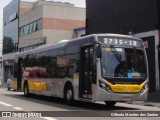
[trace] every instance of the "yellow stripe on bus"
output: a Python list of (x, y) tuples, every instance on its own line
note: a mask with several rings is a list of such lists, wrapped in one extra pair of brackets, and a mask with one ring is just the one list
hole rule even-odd
[(36, 81), (31, 81), (27, 83), (29, 84), (29, 90), (42, 91), (46, 91), (46, 83), (44, 82), (38, 81), (34, 82)]
[(111, 88), (113, 92), (122, 93), (137, 93), (141, 91), (145, 84), (143, 82), (141, 85), (137, 85), (133, 84), (135, 85), (127, 84), (116, 84), (114, 85), (108, 82), (107, 81), (107, 85), (111, 87), (109, 88)]

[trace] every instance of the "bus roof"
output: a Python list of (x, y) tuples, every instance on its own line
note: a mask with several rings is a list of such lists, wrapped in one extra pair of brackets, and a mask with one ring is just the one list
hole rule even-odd
[[(26, 55), (31, 53), (42, 52), (46, 50), (53, 49), (62, 48), (66, 46), (68, 44), (72, 44), (76, 43), (80, 45), (79, 42), (80, 44), (81, 40), (86, 41), (86, 38), (91, 38), (99, 36), (103, 36), (114, 37), (126, 38), (139, 40), (141, 40), (132, 36), (127, 35), (115, 34), (105, 33), (107, 34), (102, 33), (104, 34), (99, 33), (101, 34), (93, 34), (77, 38), (70, 40), (62, 40), (56, 43), (45, 44), (38, 47), (34, 49), (22, 52), (19, 53), (19, 52), (14, 55), (17, 56)], [(94, 39), (90, 40), (89, 41), (89, 42), (94, 41), (96, 40)]]

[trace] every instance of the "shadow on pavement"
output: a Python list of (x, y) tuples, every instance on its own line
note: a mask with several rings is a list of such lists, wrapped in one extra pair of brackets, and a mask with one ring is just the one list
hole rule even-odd
[(38, 95), (31, 95), (30, 97), (26, 97), (22, 94), (17, 94), (22, 92), (9, 91), (12, 93), (10, 94), (2, 94), (9, 97), (10, 97), (19, 99), (37, 103), (51, 106), (65, 109), (70, 110), (98, 110), (102, 111), (113, 110), (140, 110), (138, 109), (118, 106), (115, 105), (115, 106), (111, 108), (107, 108), (105, 104), (94, 103), (86, 102), (75, 101), (74, 106), (72, 106), (66, 105), (63, 99), (53, 97), (49, 97)]

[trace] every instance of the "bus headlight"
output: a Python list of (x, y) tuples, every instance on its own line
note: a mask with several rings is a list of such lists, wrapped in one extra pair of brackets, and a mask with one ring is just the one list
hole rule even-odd
[(108, 92), (112, 92), (111, 88), (105, 83), (103, 83), (103, 82), (99, 80), (99, 85), (101, 89), (102, 87), (102, 89), (107, 91)]

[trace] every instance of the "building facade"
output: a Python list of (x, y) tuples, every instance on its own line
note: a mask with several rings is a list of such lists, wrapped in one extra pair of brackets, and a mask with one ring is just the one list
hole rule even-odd
[(19, 18), (18, 20), (19, 16), (18, 18), (19, 14), (19, 0), (13, 0), (12, 2), (3, 9), (3, 48), (2, 52), (3, 54), (15, 52), (16, 51), (15, 47), (16, 49), (19, 40), (18, 39), (18, 30)]
[(19, 27), (20, 31), (19, 38), (19, 50), (21, 51), (25, 51), (25, 50), (34, 48), (39, 45), (46, 43), (47, 44), (57, 42), (60, 40), (67, 39), (71, 39), (77, 37), (74, 31), (74, 29), (85, 26), (85, 9), (83, 8), (78, 8), (73, 6), (75, 5), (68, 3), (62, 3), (50, 1), (38, 0), (40, 1), (34, 2), (36, 3), (22, 2), (20, 4), (20, 12)]
[(100, 0), (97, 4), (97, 0), (86, 0), (86, 17), (87, 21), (86, 25), (88, 34), (105, 32), (116, 33), (125, 34), (129, 34), (130, 32), (137, 33), (145, 32), (153, 30), (158, 29), (160, 28), (160, 1), (158, 0), (121, 0), (117, 1), (113, 0)]
[(12, 54), (12, 53), (17, 52), (18, 48), (19, 36), (18, 38), (19, 24), (19, 0), (14, 0), (6, 6), (3, 10), (3, 45), (2, 54), (6, 56), (3, 57), (3, 81), (6, 82), (9, 77), (13, 74), (13, 66), (14, 58)]
[[(79, 31), (75, 30), (78, 28), (84, 27), (85, 25), (85, 9), (76, 7), (72, 4), (68, 3), (55, 2), (51, 1), (39, 0), (35, 2), (27, 2), (19, 0), (12, 0), (12, 2), (7, 5), (3, 10), (3, 16), (4, 20), (3, 29), (3, 54), (3, 68), (4, 72), (3, 77), (4, 81), (6, 82), (8, 78), (12, 75), (13, 75), (13, 66), (14, 56), (15, 52), (21, 52), (36, 48), (37, 47), (43, 44), (46, 44), (55, 43), (61, 40), (66, 39), (70, 40), (86, 33), (85, 32), (84, 28)], [(5, 64), (5, 63), (9, 63), (10, 64)]]

